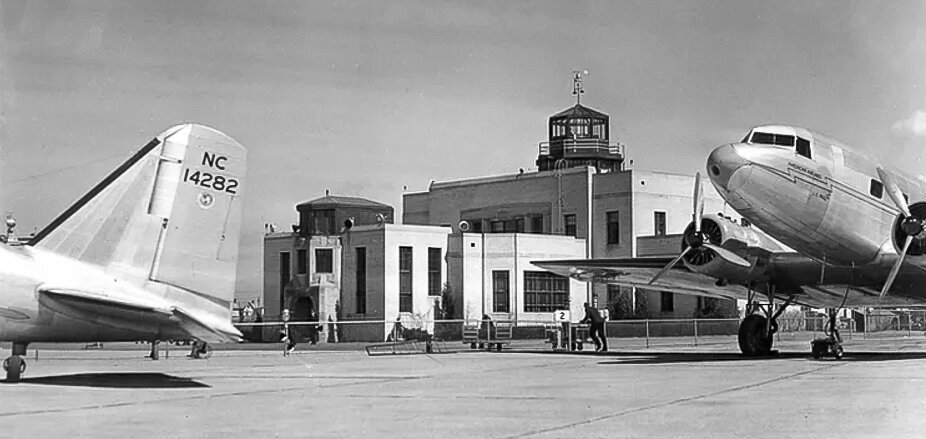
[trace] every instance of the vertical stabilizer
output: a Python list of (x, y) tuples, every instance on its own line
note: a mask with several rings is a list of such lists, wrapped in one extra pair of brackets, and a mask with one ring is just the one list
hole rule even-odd
[(234, 292), (241, 214), (242, 193), (246, 163), (246, 149), (223, 133), (202, 125), (186, 124), (171, 128), (150, 142), (35, 236), (28, 244), (117, 272), (168, 284), (192, 291), (223, 304), (231, 302)]

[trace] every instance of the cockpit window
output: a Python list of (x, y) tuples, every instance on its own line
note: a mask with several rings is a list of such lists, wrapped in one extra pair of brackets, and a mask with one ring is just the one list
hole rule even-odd
[(796, 154), (809, 158), (811, 158), (811, 150), (809, 141), (801, 137), (797, 137), (796, 144)]
[(751, 143), (758, 144), (765, 144), (781, 146), (794, 146), (795, 142), (795, 136), (791, 135), (775, 134), (755, 131), (752, 135)]

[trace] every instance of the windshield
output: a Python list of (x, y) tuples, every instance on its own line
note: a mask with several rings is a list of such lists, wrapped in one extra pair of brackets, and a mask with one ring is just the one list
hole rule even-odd
[(767, 133), (757, 131), (752, 134), (751, 143), (758, 144), (764, 144), (782, 146), (789, 146), (793, 147), (795, 144), (795, 136), (790, 135)]

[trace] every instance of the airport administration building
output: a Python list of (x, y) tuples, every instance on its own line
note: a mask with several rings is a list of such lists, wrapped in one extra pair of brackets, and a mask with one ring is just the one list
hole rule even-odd
[[(531, 265), (531, 260), (676, 255), (681, 249), (681, 233), (691, 220), (693, 176), (628, 169), (624, 166), (624, 148), (609, 138), (609, 116), (578, 104), (550, 117), (548, 139), (538, 145), (537, 171), (432, 183), (426, 192), (404, 194), (402, 224), (395, 224), (392, 207), (366, 199), (329, 195), (297, 206), (300, 219), (293, 232), (267, 234), (264, 239), (264, 319), (278, 320), (281, 308), (289, 308), (297, 321), (380, 321), (445, 318), (475, 320), (486, 314), (497, 320), (531, 323), (552, 320), (552, 311), (568, 307), (579, 317), (585, 300), (615, 312), (618, 300), (634, 302), (637, 314), (653, 318), (691, 318), (700, 312), (704, 302), (693, 296), (637, 291), (635, 296), (614, 286), (588, 284), (559, 277)], [(342, 339), (376, 341), (386, 338), (389, 324), (341, 325)], [(707, 183), (705, 212), (723, 212), (723, 202)], [(711, 303), (712, 310), (735, 314), (734, 300)]]

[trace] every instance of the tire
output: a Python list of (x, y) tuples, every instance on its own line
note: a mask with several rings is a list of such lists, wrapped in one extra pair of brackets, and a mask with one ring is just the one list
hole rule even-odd
[(757, 356), (768, 355), (771, 351), (773, 340), (771, 336), (766, 333), (767, 319), (763, 316), (756, 314), (748, 315), (741, 323), (738, 333), (738, 341), (742, 354), (750, 356)]
[(580, 351), (584, 350), (583, 349), (583, 344), (581, 343), (580, 342), (577, 346), (577, 350)]
[(476, 343), (471, 343), (470, 345), (470, 349), (476, 349)]
[(496, 351), (499, 352), (502, 350), (502, 345), (503, 344), (499, 343), (497, 344), (496, 345)]
[(841, 359), (843, 357), (844, 353), (843, 348), (840, 346), (836, 346), (834, 349), (834, 355), (837, 360)]

